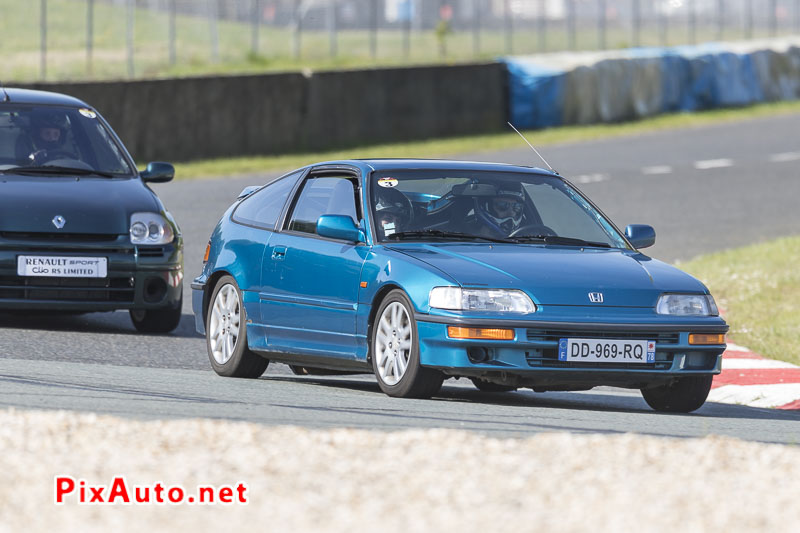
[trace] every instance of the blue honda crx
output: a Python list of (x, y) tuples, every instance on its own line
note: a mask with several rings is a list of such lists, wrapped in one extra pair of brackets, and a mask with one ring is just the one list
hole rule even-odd
[(467, 377), (482, 391), (501, 392), (526, 387), (538, 391), (578, 391), (604, 385), (640, 389), (646, 402), (658, 411), (691, 412), (705, 403), (714, 374), (719, 374), (727, 327), (706, 287), (694, 278), (637, 250), (653, 245), (656, 232), (648, 225), (629, 225), (623, 234), (578, 190), (561, 176), (538, 168), (474, 162), (417, 160), (353, 160), (315, 164), (299, 169), (260, 187), (248, 187), (225, 213), (212, 233), (201, 275), (192, 283), (197, 330), (205, 335), (211, 366), (221, 376), (255, 378), (263, 374), (270, 361), (286, 363), (298, 374), (374, 373), (381, 389), (390, 396), (426, 398), (437, 394), (445, 378)]

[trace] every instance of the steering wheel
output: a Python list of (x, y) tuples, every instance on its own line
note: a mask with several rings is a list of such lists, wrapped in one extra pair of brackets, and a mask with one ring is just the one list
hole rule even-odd
[(407, 207), (408, 217), (408, 222), (406, 223), (410, 224), (414, 219), (414, 215), (415, 215), (412, 201), (404, 194), (400, 193), (403, 197), (405, 203)]
[(558, 234), (551, 228), (542, 224), (534, 224), (532, 223), (521, 226), (509, 234), (508, 237), (513, 237), (535, 235), (555, 236)]
[(31, 153), (27, 158), (34, 163), (39, 164), (58, 159), (65, 159), (76, 160), (75, 155), (69, 152), (62, 150), (53, 150), (41, 149)]
[(412, 201), (404, 194), (398, 190), (390, 188), (388, 188), (380, 193), (383, 197), (383, 201), (393, 204), (398, 209), (402, 203), (404, 210), (408, 214), (406, 224), (410, 224), (414, 218), (414, 210)]

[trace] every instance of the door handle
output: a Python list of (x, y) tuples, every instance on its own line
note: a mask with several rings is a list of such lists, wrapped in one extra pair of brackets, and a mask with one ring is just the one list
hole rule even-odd
[(286, 247), (280, 246), (281, 247), (277, 247), (273, 248), (272, 257), (273, 260), (284, 260), (286, 255), (287, 249)]

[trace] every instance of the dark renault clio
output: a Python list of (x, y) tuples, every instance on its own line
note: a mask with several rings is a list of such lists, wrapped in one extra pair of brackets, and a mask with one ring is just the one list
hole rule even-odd
[(76, 312), (129, 310), (134, 326), (141, 332), (167, 332), (176, 328), (181, 316), (183, 269), (183, 242), (177, 223), (147, 184), (172, 180), (175, 169), (167, 163), (150, 163), (145, 171), (139, 172), (123, 144), (96, 110), (78, 99), (48, 92), (0, 88), (0, 311), (23, 310), (71, 311)]

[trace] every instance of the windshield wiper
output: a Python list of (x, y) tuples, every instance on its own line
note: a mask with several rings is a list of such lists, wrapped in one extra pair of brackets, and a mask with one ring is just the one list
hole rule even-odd
[(394, 233), (386, 237), (387, 239), (402, 240), (407, 238), (430, 237), (451, 238), (461, 240), (480, 240), (501, 243), (511, 243), (516, 242), (513, 240), (488, 237), (458, 232), (445, 231), (441, 230), (429, 229), (427, 230), (410, 231)]
[(515, 242), (542, 242), (546, 244), (557, 244), (581, 246), (585, 246), (609, 248), (612, 246), (607, 243), (590, 241), (577, 238), (566, 237), (551, 235), (531, 235), (519, 236), (509, 239)]
[(42, 174), (65, 175), (93, 175), (110, 178), (114, 178), (117, 174), (90, 169), (63, 166), (47, 165), (39, 166), (19, 166), (1, 170), (0, 173), (5, 174), (13, 173), (20, 174)]

